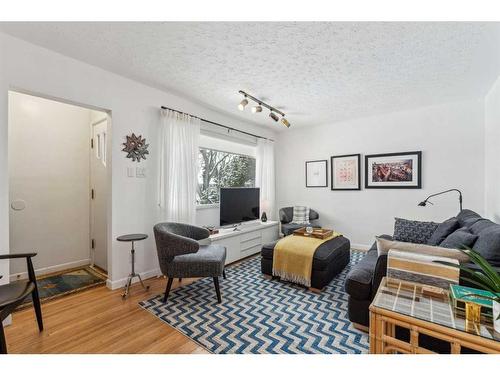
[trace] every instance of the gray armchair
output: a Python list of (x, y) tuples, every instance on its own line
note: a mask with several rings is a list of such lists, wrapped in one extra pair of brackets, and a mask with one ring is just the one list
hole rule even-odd
[[(282, 233), (286, 236), (292, 234), (295, 230), (307, 226), (302, 224), (296, 224), (292, 223), (293, 217), (293, 207), (284, 207), (279, 210), (279, 214), (281, 225), (281, 229)], [(314, 210), (310, 208), (309, 217), (310, 222), (319, 219), (319, 214)], [(317, 228), (321, 226), (318, 223), (310, 225)]]
[(200, 245), (197, 241), (204, 239), (209, 237), (209, 232), (204, 228), (186, 224), (168, 222), (156, 224), (154, 227), (154, 232), (160, 268), (162, 272), (168, 279), (163, 302), (166, 303), (171, 287), (174, 278), (209, 277), (213, 277), (215, 287), (218, 301), (220, 304), (221, 298), (218, 277), (222, 275), (225, 278), (224, 266), (226, 257), (226, 248), (219, 245)]

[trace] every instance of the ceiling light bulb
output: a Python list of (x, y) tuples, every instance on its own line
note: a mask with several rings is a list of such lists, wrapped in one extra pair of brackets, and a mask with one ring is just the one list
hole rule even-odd
[(282, 124), (288, 128), (290, 127), (290, 124), (288, 120), (284, 117), (282, 117), (281, 122)]
[(258, 113), (262, 112), (262, 107), (260, 105), (252, 107), (252, 113)]
[(239, 103), (238, 108), (240, 111), (244, 111), (245, 108), (248, 103), (248, 100), (245, 98)]
[(269, 117), (275, 121), (276, 123), (279, 119), (279, 118), (275, 113), (271, 111), (269, 115)]

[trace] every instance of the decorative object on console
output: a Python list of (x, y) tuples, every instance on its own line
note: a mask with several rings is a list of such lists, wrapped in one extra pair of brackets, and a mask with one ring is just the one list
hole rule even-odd
[(421, 157), (422, 151), (414, 151), (410, 152), (394, 153), (383, 154), (365, 155), (365, 188), (397, 188), (420, 189), (422, 182), (421, 174), (422, 168)]
[(327, 174), (327, 160), (316, 160), (314, 161), (306, 161), (305, 165), (306, 167), (306, 187), (328, 187)]
[(267, 216), (265, 210), (263, 213), (262, 211), (261, 220), (261, 221), (265, 223), (266, 221), (267, 223)]
[(361, 188), (360, 158), (361, 158), (360, 154), (353, 154), (351, 155), (347, 155), (331, 156), (331, 190), (360, 190)]
[(424, 244), (428, 242), (434, 232), (435, 232), (439, 225), (438, 223), (403, 219), (395, 217), (394, 227), (394, 240), (398, 241), (409, 242), (419, 244)]
[(457, 189), (450, 189), (437, 193), (433, 194), (429, 196), (423, 201), (418, 204), (418, 206), (420, 206), (424, 207), (428, 204), (430, 204), (432, 205), (433, 203), (429, 201), (430, 198), (447, 193), (451, 192), (453, 191), (458, 192), (459, 198), (459, 212), (461, 212), (463, 208), (462, 209), (462, 204), (463, 200), (461, 191)]
[(140, 162), (142, 159), (146, 160), (146, 157), (149, 153), (148, 149), (149, 144), (146, 144), (146, 139), (141, 136), (142, 135), (137, 136), (133, 133), (129, 136), (128, 134), (126, 137), (126, 142), (122, 144), (125, 147), (121, 150), (127, 153), (127, 158), (131, 158), (133, 162), (134, 161)]

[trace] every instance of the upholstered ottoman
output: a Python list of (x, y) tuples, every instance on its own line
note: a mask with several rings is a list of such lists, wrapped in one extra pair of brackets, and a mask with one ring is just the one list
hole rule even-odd
[[(343, 270), (350, 260), (350, 242), (347, 238), (340, 236), (325, 242), (318, 247), (315, 252), (313, 257), (311, 281), (311, 289), (316, 290), (321, 290), (339, 273)], [(276, 241), (263, 245), (261, 252), (261, 270), (264, 275), (272, 276), (273, 254)]]

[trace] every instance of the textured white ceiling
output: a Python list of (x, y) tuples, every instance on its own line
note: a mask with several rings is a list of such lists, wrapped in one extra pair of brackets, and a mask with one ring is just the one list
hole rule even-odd
[(0, 30), (39, 45), (153, 86), (167, 89), (221, 111), (278, 130), (285, 128), (269, 120), (267, 111), (257, 115), (237, 110), (240, 89), (259, 97), (285, 112), (293, 126), (313, 125), (471, 98), (483, 96), (499, 73), (500, 64), (499, 23), (202, 23), (169, 23), (0, 23)]

